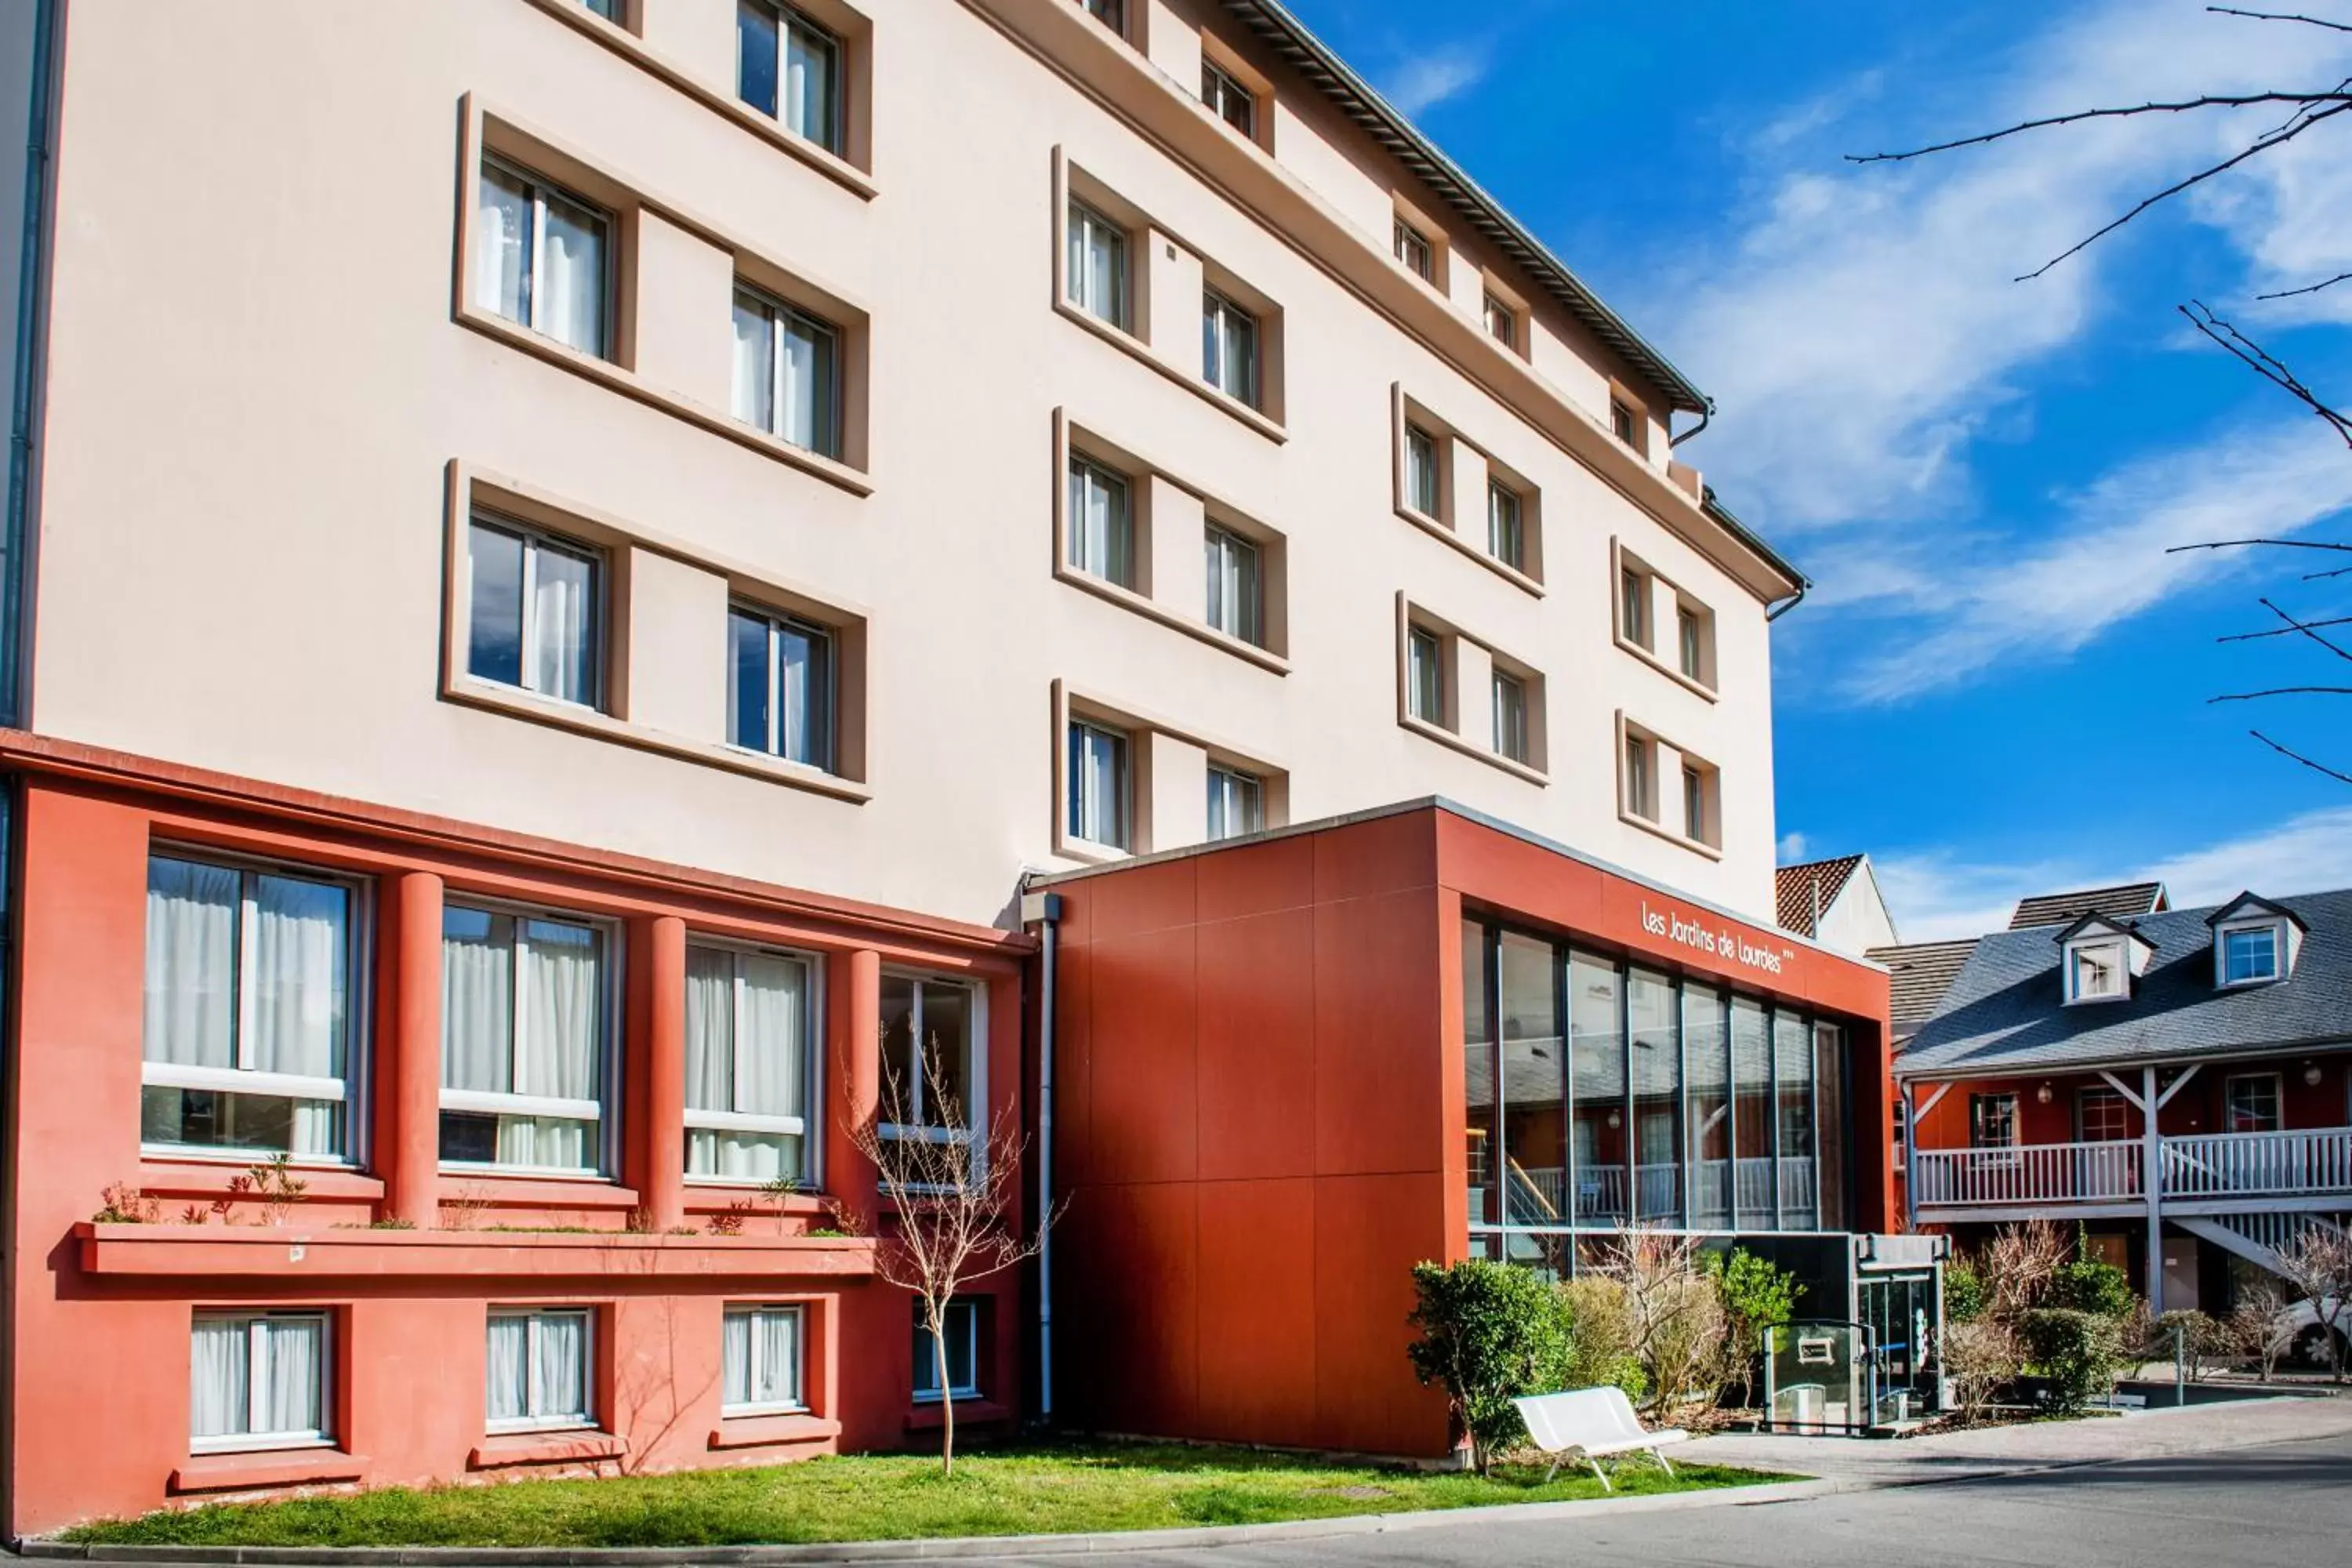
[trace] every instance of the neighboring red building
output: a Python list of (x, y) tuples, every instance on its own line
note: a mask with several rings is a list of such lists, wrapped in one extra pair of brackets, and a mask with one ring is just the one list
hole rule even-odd
[[(1055, 1238), (1056, 1380), (1067, 1420), (1110, 1430), (1434, 1457), (1451, 1451), (1444, 1399), (1416, 1384), (1405, 1357), (1413, 1264), (1486, 1253), (1566, 1272), (1579, 1247), (1637, 1224), (1760, 1239), (1890, 1228), (1885, 972), (1709, 909), (1445, 802), (1424, 802), (1040, 881), (1064, 900), (1056, 958), (1056, 1186), (1069, 1205)], [(1855, 1315), (1822, 1284), (1812, 1309), (1835, 1319)]]
[(2094, 1251), (2132, 1272), (2153, 1308), (2226, 1311), (2248, 1270), (2277, 1270), (2280, 1249), (2308, 1226), (2341, 1224), (2352, 1203), (2352, 891), (2267, 900), (2248, 892), (2220, 907), (2171, 910), (2156, 883), (2025, 900), (2009, 930), (1976, 939), (1926, 1019), (1901, 1047), (1895, 1067), (1916, 1133), (1908, 1154), (1908, 1210), (1916, 1224), (1973, 1240), (1998, 1225), (2037, 1217), (2081, 1226)]

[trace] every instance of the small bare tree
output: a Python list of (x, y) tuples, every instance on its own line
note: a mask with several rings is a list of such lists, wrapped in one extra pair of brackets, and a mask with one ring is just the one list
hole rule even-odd
[(1595, 1271), (1622, 1286), (1632, 1350), (1649, 1376), (1652, 1407), (1664, 1418), (1686, 1401), (1713, 1399), (1719, 1390), (1720, 1346), (1727, 1329), (1721, 1301), (1714, 1281), (1698, 1266), (1699, 1247), (1696, 1238), (1642, 1227), (1626, 1233), (1607, 1245)]
[(2345, 1374), (2345, 1323), (2352, 1307), (2352, 1235), (2335, 1226), (2315, 1224), (2309, 1226), (2281, 1252), (2283, 1274), (2297, 1300), (2309, 1305), (2322, 1338), (2333, 1380), (2342, 1382)]
[(1973, 1422), (1983, 1418), (1996, 1393), (2021, 1376), (2026, 1355), (2015, 1333), (2006, 1324), (1987, 1318), (1949, 1325), (1943, 1331), (1940, 1353), (1964, 1419)]
[(1986, 1295), (1986, 1315), (2001, 1322), (2013, 1322), (2025, 1311), (2041, 1304), (2059, 1269), (2073, 1255), (2074, 1246), (2062, 1229), (2051, 1221), (2038, 1219), (2001, 1226), (1986, 1245), (1977, 1263)]
[(2263, 1383), (2271, 1381), (2278, 1362), (2290, 1345), (2291, 1335), (2285, 1315), (2290, 1305), (2283, 1289), (2266, 1279), (2244, 1289), (2224, 1326), (2231, 1346), (2238, 1355), (2252, 1364)]
[(874, 1165), (887, 1222), (877, 1226), (877, 1275), (918, 1299), (931, 1345), (942, 1410), (942, 1475), (953, 1474), (954, 1414), (947, 1332), (948, 1305), (964, 1288), (1003, 1273), (1035, 1256), (1055, 1214), (1041, 1214), (1035, 1232), (1024, 1237), (1017, 1226), (1021, 1167), (1027, 1143), (1015, 1117), (985, 1117), (986, 1130), (978, 1131), (944, 1071), (936, 1037), (922, 1046), (923, 1115), (919, 1125), (903, 1079), (886, 1070), (881, 1100), (873, 1117), (851, 1131), (853, 1144)]

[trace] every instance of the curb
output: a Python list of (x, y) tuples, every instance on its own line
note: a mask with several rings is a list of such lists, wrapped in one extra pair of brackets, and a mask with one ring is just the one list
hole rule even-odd
[(1315, 1520), (1127, 1531), (968, 1537), (777, 1545), (562, 1549), (441, 1547), (379, 1548), (84, 1545), (28, 1538), (16, 1548), (22, 1558), (109, 1563), (279, 1565), (331, 1563), (341, 1568), (447, 1568), (478, 1563), (492, 1568), (680, 1568), (686, 1564), (795, 1565), (1040, 1556), (1213, 1547), (1381, 1534), (1452, 1524), (1506, 1521), (1538, 1522), (1616, 1514), (1784, 1502), (1878, 1488), (1876, 1483), (1810, 1479), (1641, 1496), (1350, 1515)]

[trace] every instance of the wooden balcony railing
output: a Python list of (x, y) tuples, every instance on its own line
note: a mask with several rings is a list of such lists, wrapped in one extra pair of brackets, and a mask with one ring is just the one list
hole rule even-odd
[[(1917, 1150), (1915, 1154), (1918, 1207), (1978, 1207), (2129, 1202), (2146, 1196), (2143, 1144), (2136, 1140), (1959, 1150)], [(2159, 1141), (2162, 1196), (2172, 1198), (2252, 1197), (2352, 1193), (2352, 1127), (2318, 1130), (2170, 1137)]]

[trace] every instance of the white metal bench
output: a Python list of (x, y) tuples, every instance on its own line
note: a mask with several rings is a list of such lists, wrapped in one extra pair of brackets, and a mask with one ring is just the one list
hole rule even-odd
[(1649, 1451), (1670, 1476), (1675, 1472), (1662, 1449), (1664, 1445), (1687, 1440), (1689, 1434), (1680, 1429), (1643, 1430), (1622, 1388), (1610, 1385), (1514, 1399), (1534, 1445), (1554, 1459), (1546, 1478), (1548, 1483), (1562, 1463), (1574, 1458), (1588, 1465), (1608, 1492), (1614, 1489), (1597, 1460), (1601, 1458), (1633, 1451)]

